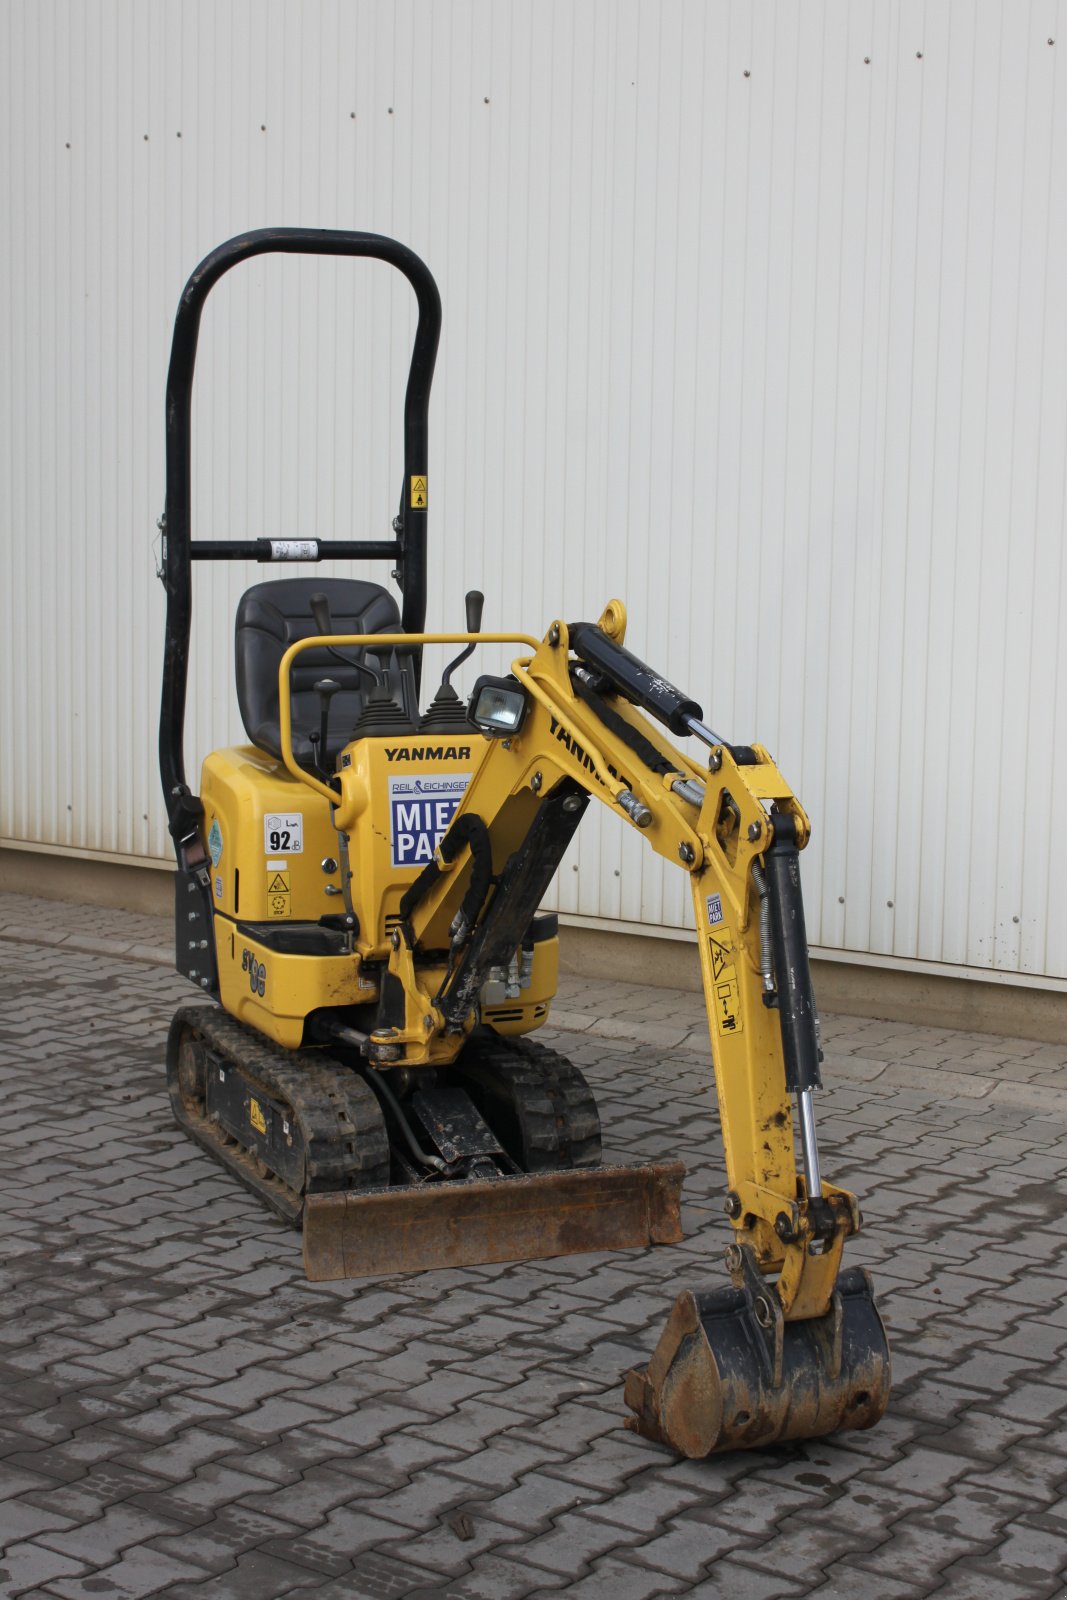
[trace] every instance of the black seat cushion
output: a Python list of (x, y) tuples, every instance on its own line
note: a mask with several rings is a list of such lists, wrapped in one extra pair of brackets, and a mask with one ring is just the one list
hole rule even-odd
[[(296, 641), (319, 632), (310, 608), (311, 595), (325, 593), (335, 634), (399, 632), (400, 614), (394, 597), (379, 585), (359, 580), (315, 577), (274, 580), (253, 586), (243, 594), (235, 616), (236, 679), (239, 708), (248, 737), (255, 746), (280, 759), (278, 669), (285, 650)], [(320, 701), (313, 684), (328, 677), (342, 685), (331, 702), (327, 759), (331, 767), (350, 738), (372, 684), (357, 669), (320, 648), (301, 653), (291, 673), (291, 712), (293, 752), (301, 765), (311, 765), (315, 754), (308, 735), (320, 727)], [(377, 669), (383, 664), (376, 654), (352, 648), (342, 653)], [(400, 663), (410, 668), (410, 657)]]

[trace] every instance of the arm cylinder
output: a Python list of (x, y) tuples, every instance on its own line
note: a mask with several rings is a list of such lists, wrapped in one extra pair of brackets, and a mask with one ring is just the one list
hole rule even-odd
[(769, 891), (772, 946), (787, 1089), (793, 1093), (821, 1087), (818, 1044), (800, 878), (799, 856), (792, 819), (776, 812), (774, 819), (775, 840), (766, 854), (764, 870)]

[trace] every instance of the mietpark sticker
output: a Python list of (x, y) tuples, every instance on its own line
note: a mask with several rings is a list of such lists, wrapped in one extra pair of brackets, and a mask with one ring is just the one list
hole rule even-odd
[(471, 774), (389, 777), (389, 786), (392, 850), (392, 865), (396, 867), (423, 866), (429, 862), (461, 801), (471, 778)]

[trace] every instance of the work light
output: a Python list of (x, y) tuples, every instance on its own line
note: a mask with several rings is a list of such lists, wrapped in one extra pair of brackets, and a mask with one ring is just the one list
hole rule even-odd
[(484, 676), (477, 681), (470, 701), (469, 720), (488, 737), (513, 735), (519, 731), (526, 712), (526, 695), (514, 677), (496, 678)]

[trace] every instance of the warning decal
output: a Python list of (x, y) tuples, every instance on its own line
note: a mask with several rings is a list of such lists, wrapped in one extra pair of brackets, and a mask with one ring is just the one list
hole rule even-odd
[(389, 783), (392, 853), (393, 867), (425, 866), (431, 860), (438, 845), (462, 799), (470, 780), (471, 774), (436, 775), (390, 776)]
[(722, 940), (712, 937), (709, 941), (711, 952), (713, 971), (713, 976), (718, 979), (726, 966), (732, 964), (733, 957), (730, 945)]
[(267, 915), (272, 918), (286, 918), (290, 916), (291, 908), (291, 873), (287, 871), (268, 871), (266, 876), (267, 904)]
[(412, 475), (410, 479), (410, 504), (413, 509), (425, 510), (427, 505), (427, 476), (423, 475)]
[(710, 953), (714, 986), (714, 1014), (716, 1028), (721, 1035), (734, 1035), (743, 1031), (740, 992), (734, 964), (734, 953), (727, 937), (709, 937)]
[(266, 1134), (266, 1122), (260, 1104), (254, 1097), (250, 1097), (249, 1104), (249, 1117), (252, 1127), (261, 1134)]

